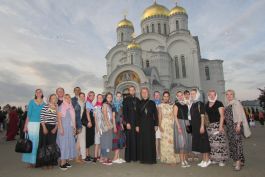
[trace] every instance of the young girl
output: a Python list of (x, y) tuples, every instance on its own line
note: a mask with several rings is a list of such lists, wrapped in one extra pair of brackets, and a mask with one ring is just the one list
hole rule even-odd
[(94, 159), (93, 161), (95, 164), (100, 157), (100, 137), (102, 134), (102, 125), (103, 115), (102, 110), (103, 100), (103, 96), (100, 94), (98, 94), (97, 97), (97, 101), (94, 107), (94, 111), (95, 125), (95, 142)]
[(113, 116), (113, 123), (114, 127), (113, 134), (112, 149), (115, 153), (113, 160), (113, 163), (122, 163), (126, 162), (124, 160), (120, 158), (119, 154), (120, 150), (124, 148), (125, 146), (125, 135), (123, 131), (124, 130), (123, 126), (123, 122), (122, 105), (122, 95), (120, 92), (116, 92), (116, 97), (114, 101), (113, 108), (114, 115)]

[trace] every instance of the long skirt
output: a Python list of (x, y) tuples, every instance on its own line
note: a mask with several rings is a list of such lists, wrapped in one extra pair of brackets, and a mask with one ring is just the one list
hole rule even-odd
[(233, 122), (233, 117), (232, 106), (229, 106), (225, 108), (225, 118), (226, 124), (227, 130), (226, 128), (228, 141), (229, 142), (229, 146), (230, 158), (232, 158), (233, 161), (239, 161), (239, 160), (244, 163), (245, 161), (245, 159), (243, 151), (243, 127), (241, 124), (241, 133), (237, 133), (235, 130), (237, 125), (238, 124)]
[(179, 123), (182, 130), (182, 131), (181, 135), (178, 131), (178, 127), (177, 129), (176, 123), (174, 123), (174, 147), (175, 153), (178, 153), (183, 152), (188, 153), (192, 151), (192, 139), (191, 134), (187, 133), (186, 129), (186, 125), (189, 125), (189, 121), (188, 120), (178, 119)]
[[(42, 153), (40, 151), (41, 149), (46, 147), (47, 146), (51, 146), (54, 153), (56, 147), (54, 147), (59, 145), (56, 144), (57, 132), (53, 134), (51, 131), (55, 128), (56, 125), (46, 124), (46, 127), (48, 131), (48, 134), (45, 135), (43, 132), (43, 128), (40, 124), (39, 142), (38, 153)], [(58, 158), (60, 157), (54, 157), (54, 156), (49, 158), (49, 161), (43, 162), (44, 161), (39, 161), (37, 157), (36, 167), (47, 166), (54, 166), (58, 165)]]
[(62, 136), (59, 131), (57, 135), (57, 143), (60, 148), (61, 152), (61, 160), (75, 159), (76, 155), (75, 138), (73, 134), (73, 128), (71, 125), (71, 121), (70, 114), (68, 114), (68, 116), (62, 118), (62, 125), (64, 130), (64, 134)]
[(100, 143), (101, 143), (100, 145), (101, 149), (105, 150), (106, 152), (110, 152), (110, 151), (112, 148), (112, 140), (113, 138), (112, 129), (108, 131), (103, 133), (102, 134), (100, 138)]
[(169, 164), (181, 162), (180, 161), (179, 155), (174, 152), (174, 131), (173, 126), (174, 124), (172, 120), (168, 119), (163, 119), (162, 123), (161, 125), (164, 131), (162, 132), (161, 133), (161, 141), (160, 139), (161, 147), (161, 154), (160, 161), (163, 163), (167, 163)]
[(36, 164), (37, 152), (38, 147), (39, 143), (39, 135), (40, 123), (38, 122), (29, 122), (28, 125), (28, 132), (29, 138), (32, 142), (32, 152), (30, 153), (24, 153), (22, 156), (22, 161), (26, 163), (35, 164)]
[(80, 133), (78, 135), (78, 139), (80, 143), (80, 153), (82, 157), (82, 159), (85, 159), (86, 157), (86, 127), (82, 125), (82, 129)]
[(207, 129), (211, 150), (210, 155), (210, 159), (216, 162), (222, 162), (226, 161), (229, 157), (228, 147), (226, 134), (224, 133), (217, 133), (219, 130), (219, 122), (215, 122), (217, 123), (211, 123)]

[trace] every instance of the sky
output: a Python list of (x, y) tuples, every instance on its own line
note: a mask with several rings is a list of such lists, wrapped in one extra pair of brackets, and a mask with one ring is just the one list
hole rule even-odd
[[(133, 22), (136, 35), (140, 35), (140, 20), (144, 9), (153, 4), (153, 0), (51, 0), (0, 0), (0, 105), (9, 103), (22, 105), (27, 103), (33, 96), (35, 88), (42, 88), (46, 96), (54, 92), (56, 88), (60, 86), (65, 88), (66, 92), (72, 94), (74, 86), (80, 86), (83, 91), (94, 90), (100, 93), (103, 89), (103, 81), (102, 76), (106, 74), (105, 54), (116, 44), (116, 30), (117, 24), (127, 13), (127, 18)], [(235, 90), (237, 98), (241, 100), (247, 100), (256, 99), (259, 94), (258, 88), (265, 88), (265, 82), (265, 0), (178, 0), (178, 4), (186, 9), (189, 17), (189, 28), (192, 35), (199, 37), (202, 57), (212, 59), (222, 59), (226, 84), (226, 89), (231, 88)], [(158, 3), (163, 5), (170, 9), (175, 6), (176, 0), (157, 0)]]

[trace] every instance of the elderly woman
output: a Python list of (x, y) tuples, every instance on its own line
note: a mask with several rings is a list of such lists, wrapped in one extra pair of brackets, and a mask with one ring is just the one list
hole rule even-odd
[(234, 165), (236, 171), (240, 171), (241, 170), (241, 166), (244, 165), (245, 160), (243, 152), (243, 145), (242, 141), (243, 137), (243, 133), (245, 137), (249, 137), (251, 134), (247, 120), (243, 107), (239, 101), (235, 99), (235, 92), (232, 90), (227, 90), (226, 93), (226, 98), (227, 104), (225, 108), (224, 114), (227, 128), (227, 133), (229, 144), (230, 157), (232, 158), (235, 163)]
[(209, 119), (210, 124), (207, 128), (207, 131), (209, 136), (210, 148), (211, 146), (210, 159), (211, 159), (213, 164), (218, 163), (221, 167), (225, 165), (225, 163), (224, 163), (228, 158), (228, 148), (226, 138), (227, 140), (226, 135), (224, 131), (224, 108), (223, 103), (217, 100), (217, 94), (215, 90), (209, 90), (208, 93), (208, 101), (206, 104), (205, 109)]
[(205, 108), (204, 104), (200, 101), (200, 94), (198, 90), (196, 89), (192, 89), (190, 93), (191, 93), (191, 98), (192, 104), (190, 110), (191, 119), (192, 131), (192, 151), (200, 153), (202, 153), (202, 161), (197, 165), (204, 168), (210, 166), (211, 162), (209, 158), (210, 148), (209, 140), (205, 125)]
[(42, 109), (45, 104), (43, 100), (43, 93), (41, 89), (37, 89), (35, 92), (35, 96), (34, 99), (31, 100), (28, 105), (28, 112), (24, 128), (24, 132), (27, 132), (30, 140), (32, 141), (32, 152), (23, 154), (22, 159), (22, 161), (27, 163), (29, 164), (28, 168), (30, 168), (35, 167), (36, 163), (37, 156), (37, 152), (39, 141), (40, 120), (40, 114)]

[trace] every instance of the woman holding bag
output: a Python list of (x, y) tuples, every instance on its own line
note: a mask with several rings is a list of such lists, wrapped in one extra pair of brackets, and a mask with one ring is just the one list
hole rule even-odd
[(43, 93), (41, 89), (36, 89), (35, 94), (35, 98), (30, 101), (28, 105), (28, 112), (24, 128), (24, 132), (27, 132), (30, 140), (32, 141), (32, 152), (30, 153), (24, 153), (22, 157), (22, 161), (28, 163), (28, 168), (32, 168), (35, 167), (37, 156), (37, 152), (39, 141), (40, 118), (40, 114), (42, 109), (45, 104), (43, 100)]
[(175, 152), (178, 153), (179, 153), (181, 163), (181, 167), (184, 168), (190, 167), (190, 166), (187, 161), (187, 154), (191, 152), (191, 134), (188, 133), (186, 127), (189, 126), (188, 113), (188, 106), (185, 104), (184, 97), (183, 93), (180, 91), (178, 91), (176, 95), (178, 100), (175, 104), (173, 109), (174, 113), (175, 122), (174, 127), (174, 144)]

